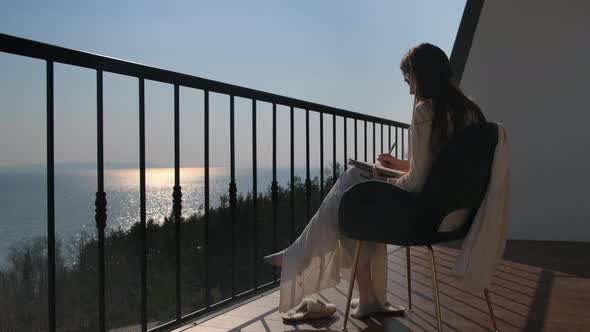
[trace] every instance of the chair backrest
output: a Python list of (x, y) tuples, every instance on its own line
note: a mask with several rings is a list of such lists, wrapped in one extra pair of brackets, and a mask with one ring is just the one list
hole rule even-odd
[(491, 168), (498, 137), (498, 125), (490, 122), (468, 126), (453, 134), (433, 161), (430, 172), (422, 189), (418, 194), (420, 205), (429, 209), (431, 214), (441, 216), (437, 229), (444, 216), (455, 210), (467, 208), (477, 210), (485, 195), (490, 178)]

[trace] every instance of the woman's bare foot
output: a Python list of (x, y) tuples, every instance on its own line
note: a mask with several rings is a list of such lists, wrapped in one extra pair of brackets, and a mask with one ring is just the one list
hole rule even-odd
[(403, 315), (406, 308), (399, 306), (394, 306), (388, 303), (382, 304), (377, 300), (373, 302), (369, 303), (362, 303), (357, 299), (353, 299), (351, 302), (351, 316), (358, 319), (361, 319), (374, 313), (378, 313), (394, 315)]
[(263, 259), (268, 263), (272, 265), (277, 267), (281, 267), (283, 262), (283, 257), (284, 251), (282, 251), (266, 256), (264, 256)]

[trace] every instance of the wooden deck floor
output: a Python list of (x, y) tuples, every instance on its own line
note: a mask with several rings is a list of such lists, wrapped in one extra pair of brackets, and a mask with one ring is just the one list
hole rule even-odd
[[(539, 242), (535, 241), (510, 241), (504, 259), (498, 267), (490, 293), (500, 331), (590, 331), (590, 243)], [(347, 283), (343, 283), (318, 295), (325, 300), (336, 304), (339, 310), (332, 318), (291, 325), (284, 324), (277, 309), (279, 295), (276, 291), (212, 318), (185, 326), (176, 330), (185, 332), (258, 331), (341, 331)], [(487, 331), (492, 327), (483, 295), (460, 289), (449, 273), (449, 269), (458, 253), (457, 249), (450, 247), (435, 247), (441, 296), (443, 327), (445, 331)], [(413, 248), (412, 253), (412, 286), (414, 311), (406, 313), (405, 317), (391, 317), (377, 316), (362, 320), (350, 319), (348, 331), (436, 331), (436, 322), (433, 303), (430, 267), (426, 248)], [(405, 250), (390, 246), (388, 299), (393, 304), (407, 305)]]

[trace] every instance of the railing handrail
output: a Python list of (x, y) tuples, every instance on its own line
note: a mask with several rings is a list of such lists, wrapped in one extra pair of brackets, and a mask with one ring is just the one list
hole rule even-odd
[(101, 55), (67, 48), (0, 33), (0, 51), (8, 53), (92, 69), (172, 84), (245, 98), (318, 112), (354, 119), (380, 123), (401, 128), (409, 128), (408, 124), (392, 120), (315, 103), (249, 88), (154, 67), (138, 63)]

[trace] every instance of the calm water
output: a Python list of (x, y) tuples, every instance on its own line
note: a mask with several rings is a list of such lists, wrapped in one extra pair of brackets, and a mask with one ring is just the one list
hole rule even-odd
[[(0, 266), (6, 262), (6, 257), (12, 245), (39, 236), (47, 236), (46, 176), (44, 172), (34, 171), (0, 171)], [(94, 201), (96, 189), (96, 170), (55, 171), (55, 198), (56, 234), (58, 238), (70, 241), (85, 233), (93, 236), (96, 232), (94, 217)], [(105, 171), (105, 190), (107, 194), (107, 230), (118, 229), (126, 230), (134, 223), (139, 222), (139, 171), (135, 169), (114, 169)], [(172, 189), (174, 181), (174, 172), (172, 168), (151, 168), (146, 171), (146, 188), (147, 218), (160, 222), (170, 214), (172, 205)], [(204, 173), (202, 168), (182, 168), (181, 173), (181, 182), (183, 197), (183, 215), (187, 216), (202, 211), (204, 200)], [(220, 195), (227, 193), (229, 186), (229, 171), (225, 168), (211, 168), (210, 175), (211, 205), (218, 205)], [(236, 171), (238, 192), (244, 193), (251, 190), (252, 184), (251, 170)], [(270, 185), (272, 173), (267, 169), (258, 170), (258, 187), (259, 193)], [(279, 169), (276, 174), (280, 185), (286, 185), (290, 174), (288, 169)]]

